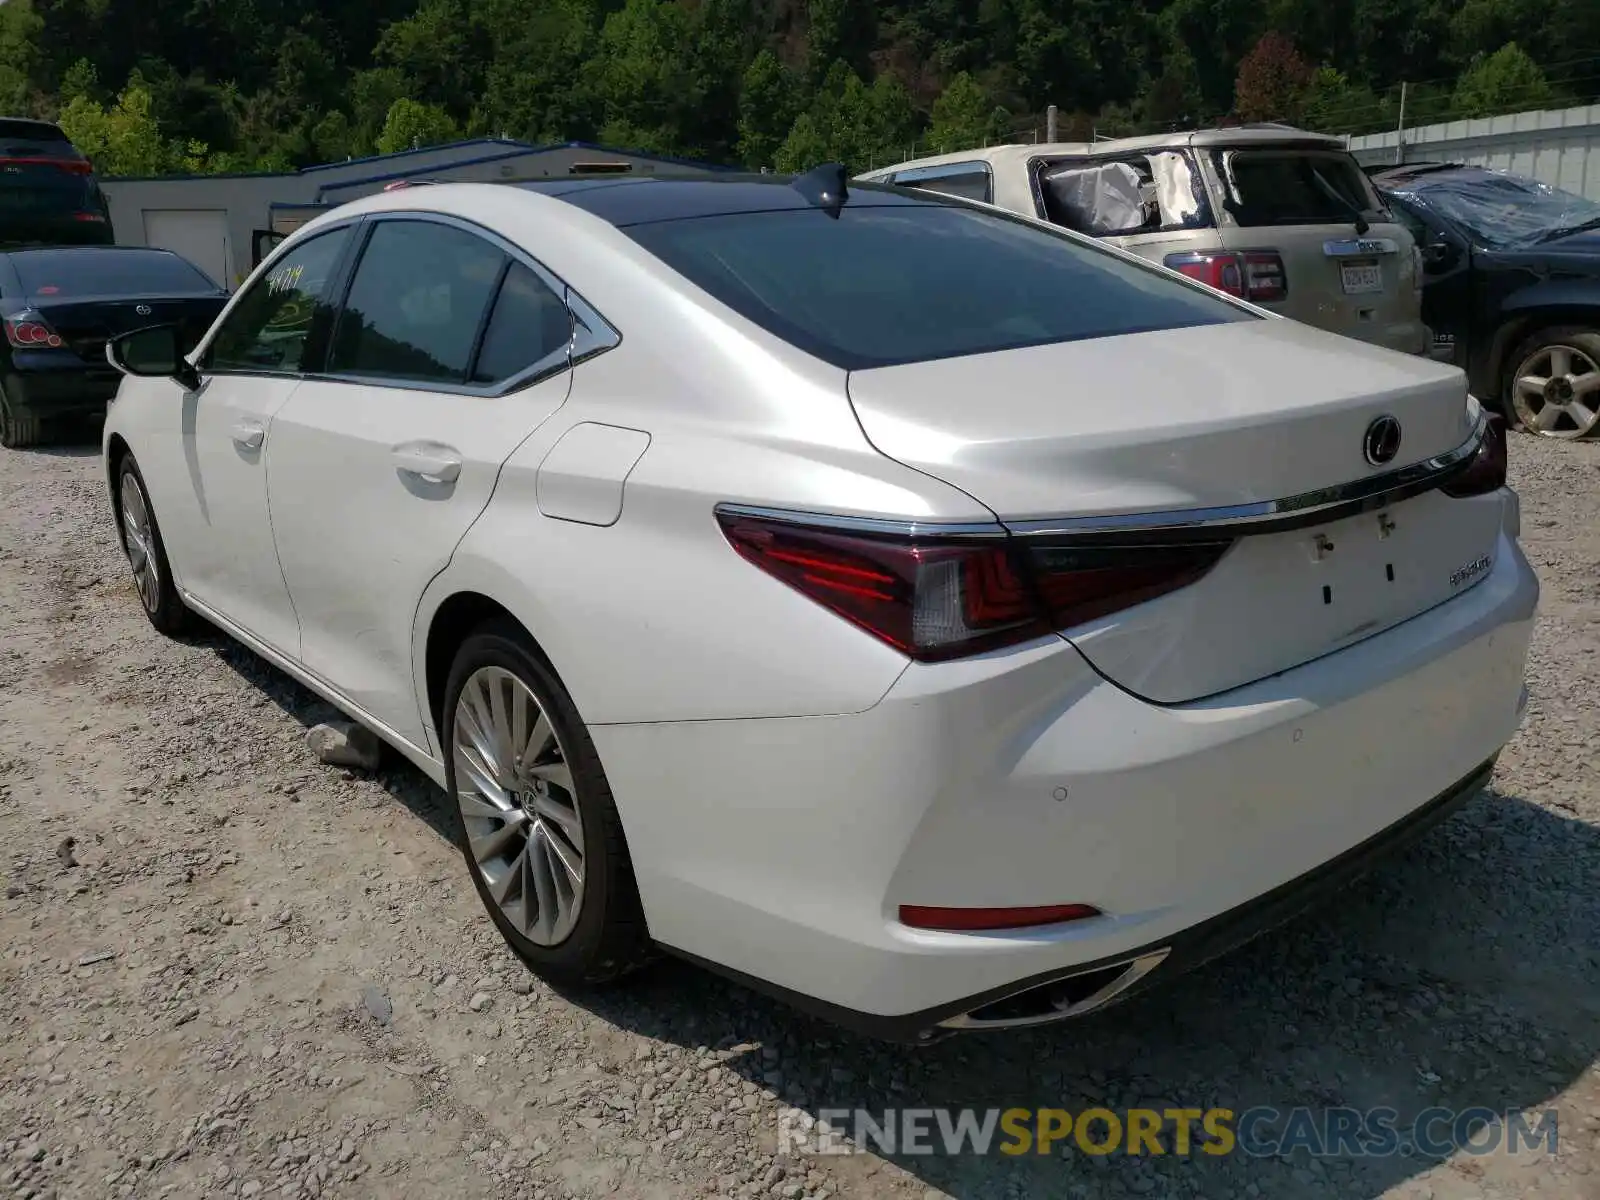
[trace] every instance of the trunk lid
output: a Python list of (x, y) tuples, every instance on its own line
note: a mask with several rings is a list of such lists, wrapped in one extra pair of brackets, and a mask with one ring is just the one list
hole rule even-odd
[(67, 346), (88, 362), (112, 371), (104, 356), (106, 342), (124, 332), (156, 325), (174, 324), (180, 328), (187, 351), (195, 346), (227, 303), (227, 295), (210, 296), (74, 296), (70, 298), (35, 296), (28, 302), (61, 337)]
[[(856, 372), (848, 386), (863, 429), (880, 452), (967, 491), (1033, 544), (1072, 536), (1095, 518), (1256, 505), (1365, 481), (1455, 450), (1472, 438), (1475, 422), (1459, 370), (1339, 339), (1290, 321), (1263, 321), (1123, 336)], [(1455, 595), (1487, 573), (1480, 561), (1495, 552), (1501, 520), (1500, 499), (1454, 500), (1432, 491), (1377, 511), (1277, 533), (1222, 532), (1235, 543), (1208, 575), (1187, 587), (1067, 631), (1065, 635), (1109, 678), (1151, 700), (1172, 703), (1196, 699), (1282, 671), (1380, 631)], [(1363, 451), (1369, 426), (1381, 416), (1400, 422), (1400, 446), (1392, 460), (1373, 466)]]

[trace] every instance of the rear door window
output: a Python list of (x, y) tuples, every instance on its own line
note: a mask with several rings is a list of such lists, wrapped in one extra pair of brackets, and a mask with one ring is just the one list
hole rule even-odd
[(512, 263), (497, 297), (472, 373), (473, 384), (500, 384), (539, 365), (563, 363), (573, 335), (572, 316), (563, 299), (532, 270), (521, 263)]
[(1260, 319), (1204, 289), (1026, 220), (932, 200), (927, 203), (844, 207), (836, 219), (812, 209), (724, 215), (630, 226), (623, 231), (699, 287), (756, 324), (825, 361), (849, 370), (1146, 331)]
[(328, 371), (360, 378), (465, 384), (478, 337), (509, 257), (485, 239), (460, 228), (435, 222), (401, 219), (378, 222), (363, 251), (335, 329)]
[(1052, 222), (1091, 236), (1112, 236), (1206, 228), (1213, 224), (1205, 190), (1194, 162), (1186, 151), (1172, 150), (1124, 156), (1113, 160), (1093, 159), (1058, 160), (1039, 167), (1038, 181), (1046, 215)]
[(1267, 149), (1214, 151), (1214, 161), (1226, 192), (1228, 208), (1240, 226), (1349, 224), (1355, 214), (1382, 219), (1386, 214), (1361, 169), (1349, 155), (1336, 152)]

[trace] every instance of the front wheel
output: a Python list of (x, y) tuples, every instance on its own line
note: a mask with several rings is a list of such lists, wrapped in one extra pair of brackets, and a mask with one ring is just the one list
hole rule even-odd
[(1516, 365), (1510, 377), (1508, 414), (1520, 428), (1542, 436), (1572, 440), (1594, 435), (1600, 428), (1600, 331), (1571, 327), (1546, 330), (1525, 341), (1512, 358)]
[(127, 455), (119, 467), (117, 503), (120, 539), (128, 559), (139, 598), (149, 620), (158, 631), (169, 636), (177, 636), (192, 627), (195, 619), (178, 594), (160, 532), (142, 477), (132, 456)]
[(469, 636), (457, 654), (447, 683), (442, 732), (449, 791), (459, 812), (458, 839), (479, 896), (508, 945), (536, 972), (558, 984), (598, 984), (617, 978), (649, 958), (650, 944), (621, 823), (594, 746), (564, 687), (517, 625), (494, 621)]

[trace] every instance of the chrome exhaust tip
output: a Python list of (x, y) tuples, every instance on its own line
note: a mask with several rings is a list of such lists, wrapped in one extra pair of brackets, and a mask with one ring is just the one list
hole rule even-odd
[(1171, 948), (1162, 948), (1125, 961), (1065, 976), (1012, 994), (939, 1022), (938, 1029), (954, 1031), (1013, 1029), (1047, 1024), (1085, 1015), (1106, 1005), (1153, 971), (1168, 957)]

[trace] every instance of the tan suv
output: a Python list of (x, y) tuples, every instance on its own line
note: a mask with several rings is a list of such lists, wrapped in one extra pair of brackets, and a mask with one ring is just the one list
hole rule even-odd
[(1005, 145), (912, 161), (861, 174), (861, 181), (893, 183), (980, 200), (1108, 241), (1282, 315), (1348, 336), (1408, 353), (1425, 354), (1431, 338), (1421, 319), (1421, 260), (1408, 229), (1394, 219), (1340, 140), (1281, 126), (1258, 126), (1160, 135), (1083, 144)]

